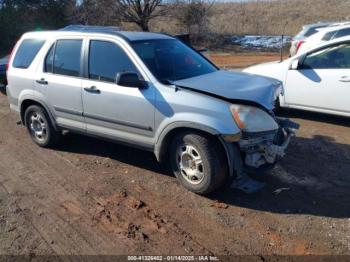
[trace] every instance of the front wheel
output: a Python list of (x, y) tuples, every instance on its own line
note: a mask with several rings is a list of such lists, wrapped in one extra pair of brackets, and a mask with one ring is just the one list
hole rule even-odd
[(27, 108), (24, 115), (25, 125), (33, 141), (37, 144), (42, 147), (51, 147), (56, 144), (59, 136), (58, 132), (54, 128), (47, 113), (44, 108), (36, 105), (32, 105)]
[(172, 170), (180, 183), (186, 188), (194, 193), (203, 194), (207, 194), (222, 186), (223, 183), (228, 174), (228, 166), (224, 151), (218, 141), (211, 137), (199, 133), (191, 132), (184, 132), (175, 137), (171, 144), (170, 151), (170, 158)]

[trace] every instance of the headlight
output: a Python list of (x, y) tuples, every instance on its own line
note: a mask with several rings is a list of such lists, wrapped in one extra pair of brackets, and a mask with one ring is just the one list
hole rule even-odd
[(238, 126), (242, 131), (249, 132), (261, 132), (274, 130), (278, 129), (278, 125), (274, 119), (267, 113), (260, 109), (256, 107), (239, 105), (231, 105), (230, 109), (232, 114), (233, 118)]

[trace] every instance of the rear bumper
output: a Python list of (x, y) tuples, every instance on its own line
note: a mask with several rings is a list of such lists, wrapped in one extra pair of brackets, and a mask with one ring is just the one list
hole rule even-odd
[(249, 169), (253, 169), (257, 170), (261, 169), (265, 169), (269, 166), (273, 166), (278, 160), (285, 156), (285, 154), (292, 137), (294, 136), (294, 131), (299, 128), (299, 125), (287, 119), (276, 119), (280, 127), (279, 129), (271, 132), (252, 134), (245, 134), (239, 142), (240, 149), (244, 166)]

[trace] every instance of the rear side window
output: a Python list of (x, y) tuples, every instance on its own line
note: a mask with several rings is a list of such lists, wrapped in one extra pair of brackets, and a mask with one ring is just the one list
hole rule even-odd
[(50, 49), (46, 57), (45, 62), (45, 67), (44, 71), (47, 72), (48, 72), (52, 73), (53, 71), (53, 60), (55, 48), (55, 43)]
[(45, 61), (45, 65), (44, 72), (50, 72), (56, 74), (70, 76), (78, 77), (80, 75), (81, 53), (82, 44), (82, 40), (58, 40), (54, 46), (52, 46), (47, 55)]
[(25, 69), (29, 67), (36, 56), (44, 44), (46, 40), (34, 39), (26, 39), (24, 40), (23, 40), (18, 49), (14, 58), (12, 66), (16, 68), (21, 68)]
[(338, 38), (350, 35), (350, 28), (346, 28), (346, 29), (339, 30), (335, 35), (334, 38)]
[(136, 68), (133, 63), (123, 49), (117, 45), (111, 42), (93, 40), (90, 42), (89, 65), (89, 78), (91, 79), (110, 82), (115, 82), (116, 77), (117, 73), (122, 72), (131, 71), (136, 73), (138, 72)]
[(337, 31), (332, 31), (327, 33), (323, 36), (322, 40), (324, 41), (328, 41), (331, 40), (336, 32)]

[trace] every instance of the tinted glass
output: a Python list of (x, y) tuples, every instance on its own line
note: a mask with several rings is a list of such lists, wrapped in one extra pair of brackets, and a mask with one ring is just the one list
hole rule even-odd
[(45, 62), (44, 70), (45, 72), (49, 72), (52, 73), (53, 71), (53, 65), (54, 49), (54, 44), (50, 49), (46, 57)]
[(16, 53), (16, 55), (13, 62), (13, 67), (18, 68), (28, 68), (44, 44), (45, 42), (44, 40), (30, 39), (27, 39), (23, 40)]
[(346, 36), (350, 35), (350, 28), (346, 28), (346, 29), (339, 30), (334, 37), (335, 38), (343, 37)]
[(132, 43), (133, 48), (147, 66), (154, 76), (164, 83), (168, 83), (174, 80), (189, 78), (217, 71), (217, 69), (209, 62), (199, 54), (178, 40), (172, 39), (162, 39), (160, 40), (155, 40), (139, 41)]
[(305, 32), (304, 36), (307, 37), (308, 37), (318, 32), (318, 30), (316, 29), (324, 28), (328, 26), (329, 25), (323, 25), (321, 26), (316, 26), (308, 28)]
[(116, 77), (117, 73), (122, 72), (137, 72), (136, 68), (126, 53), (117, 45), (111, 42), (101, 41), (90, 41), (89, 67), (89, 78), (91, 79), (110, 82), (115, 82)]
[(307, 56), (304, 61), (302, 68), (307, 69), (339, 69), (350, 68), (350, 43), (346, 43), (335, 46), (332, 46), (313, 53)]
[(58, 74), (70, 76), (80, 76), (80, 68), (81, 52), (82, 40), (58, 40), (56, 44), (54, 59), (53, 73)]
[(306, 37), (308, 37), (316, 33), (317, 32), (316, 28), (311, 28), (307, 30), (304, 35)]
[(333, 32), (329, 32), (324, 35), (322, 39), (322, 40), (327, 41), (331, 40), (336, 31), (331, 31)]

